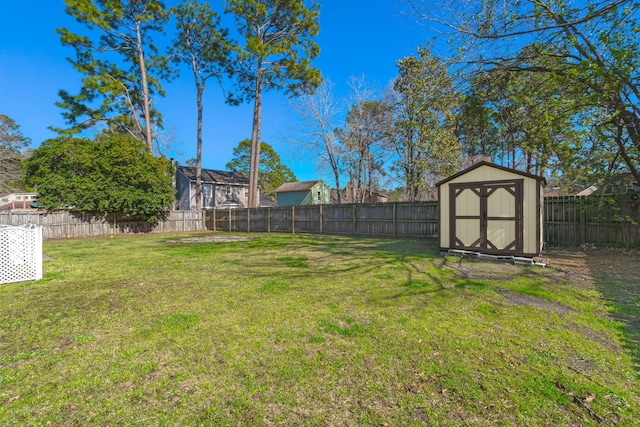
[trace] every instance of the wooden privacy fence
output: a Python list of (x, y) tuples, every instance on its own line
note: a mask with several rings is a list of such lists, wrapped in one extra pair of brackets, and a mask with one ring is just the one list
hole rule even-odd
[(367, 237), (416, 238), (436, 238), (438, 226), (437, 221), (437, 201), (417, 203), (352, 204), (336, 205), (316, 205), (269, 208), (223, 210), (206, 211), (205, 219), (206, 227), (211, 230), (226, 231), (304, 233)]
[(604, 198), (600, 196), (578, 197), (568, 197), (546, 198), (544, 205), (544, 231), (545, 243), (549, 245), (580, 245), (584, 244), (607, 245), (622, 245), (628, 247), (640, 247), (640, 202), (631, 198), (615, 202), (610, 198)]
[[(205, 229), (223, 231), (307, 233), (365, 237), (416, 238), (438, 238), (437, 202), (401, 203), (378, 204), (318, 205), (270, 208), (205, 211), (203, 225), (203, 213), (194, 211), (171, 211), (165, 220), (152, 225), (142, 221), (121, 221), (117, 218), (86, 214), (76, 215), (68, 212), (18, 211), (0, 212), (0, 224), (16, 226), (30, 224), (43, 226), (43, 239), (93, 236), (134, 233), (196, 231)], [(547, 198), (544, 202), (544, 243), (551, 246), (588, 244), (603, 245), (620, 245), (640, 248), (640, 204), (632, 199), (613, 204), (603, 203), (599, 197), (590, 196), (585, 198), (573, 197)]]
[(202, 212), (190, 211), (170, 211), (165, 219), (155, 224), (150, 224), (145, 221), (123, 221), (112, 215), (106, 216), (95, 214), (75, 214), (65, 211), (48, 212), (42, 211), (11, 211), (7, 212), (0, 212), (0, 224), (16, 226), (30, 224), (35, 224), (43, 227), (43, 239), (50, 239), (109, 235), (122, 234), (171, 232), (204, 230)]
[[(221, 231), (307, 233), (367, 237), (418, 238), (438, 238), (437, 202), (412, 203), (358, 204), (342, 205), (319, 205), (267, 208), (206, 211), (205, 222), (207, 229)], [(544, 243), (551, 246), (588, 244), (609, 245), (640, 246), (640, 207), (629, 201), (601, 206), (595, 198), (564, 197), (544, 199)]]

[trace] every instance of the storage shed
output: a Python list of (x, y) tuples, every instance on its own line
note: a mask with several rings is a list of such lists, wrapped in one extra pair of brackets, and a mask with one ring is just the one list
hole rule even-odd
[(441, 250), (456, 249), (489, 254), (531, 257), (539, 255), (543, 245), (543, 220), (542, 216), (543, 188), (546, 183), (544, 178), (496, 165), (486, 161), (482, 161), (438, 183), (439, 209), (439, 245)]

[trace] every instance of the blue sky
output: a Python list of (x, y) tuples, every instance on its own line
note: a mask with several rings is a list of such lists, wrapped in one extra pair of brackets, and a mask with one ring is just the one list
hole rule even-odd
[[(65, 27), (84, 34), (86, 30), (65, 14), (63, 0), (37, 0), (26, 2), (4, 2), (0, 19), (0, 114), (6, 114), (19, 124), (24, 135), (32, 139), (32, 147), (37, 147), (42, 141), (55, 136), (48, 126), (64, 127), (60, 109), (54, 105), (62, 88), (74, 94), (79, 90), (81, 75), (72, 69), (66, 58), (73, 55), (73, 49), (61, 47), (55, 28)], [(402, 0), (321, 0), (320, 34), (316, 39), (322, 54), (313, 62), (336, 86), (336, 96), (347, 98), (349, 76), (364, 76), (369, 86), (382, 90), (396, 75), (396, 60), (415, 54), (419, 45), (431, 41), (432, 35), (426, 27), (418, 25), (413, 18), (404, 15), (405, 5)], [(251, 137), (252, 104), (248, 103), (238, 107), (224, 105), (218, 86), (210, 84), (205, 92), (203, 134), (203, 167), (222, 170), (232, 157), (232, 150), (240, 140)], [(164, 85), (167, 97), (155, 101), (164, 118), (166, 131), (172, 134), (178, 143), (176, 157), (182, 161), (195, 156), (196, 109), (194, 83), (187, 72), (182, 77)], [(282, 93), (268, 92), (263, 103), (263, 141), (272, 145), (300, 180), (327, 178), (303, 160), (286, 141), (295, 136), (296, 117)], [(222, 11), (221, 0), (210, 1), (215, 10)]]

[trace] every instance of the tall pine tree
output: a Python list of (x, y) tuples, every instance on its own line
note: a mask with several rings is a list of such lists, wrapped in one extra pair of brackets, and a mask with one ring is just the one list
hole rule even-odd
[(101, 124), (117, 133), (125, 132), (145, 142), (149, 153), (153, 150), (154, 126), (162, 127), (161, 114), (153, 107), (153, 95), (164, 95), (160, 82), (168, 73), (166, 59), (159, 54), (152, 36), (161, 33), (168, 16), (164, 4), (158, 0), (65, 0), (66, 12), (89, 30), (89, 35), (80, 35), (63, 28), (57, 30), (63, 45), (73, 47), (77, 57), (69, 60), (75, 69), (84, 75), (80, 91), (76, 96), (62, 89), (59, 94), (62, 100), (56, 104), (66, 111), (62, 114), (71, 128), (62, 133), (74, 133)]
[(271, 89), (284, 90), (286, 94), (295, 96), (299, 93), (313, 91), (321, 82), (320, 72), (311, 66), (310, 61), (319, 55), (319, 46), (312, 40), (319, 32), (318, 20), (319, 10), (317, 3), (306, 8), (303, 0), (227, 0), (227, 12), (236, 17), (238, 31), (244, 42), (239, 58), (238, 83), (245, 93), (254, 100), (254, 107), (250, 166), (249, 207), (258, 207), (258, 180), (259, 170), (263, 91)]

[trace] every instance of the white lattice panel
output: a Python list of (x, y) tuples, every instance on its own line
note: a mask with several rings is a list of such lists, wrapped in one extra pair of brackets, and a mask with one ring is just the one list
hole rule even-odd
[(35, 226), (21, 226), (19, 227), (0, 225), (0, 283), (18, 282), (32, 280), (37, 280), (42, 278), (42, 228)]

